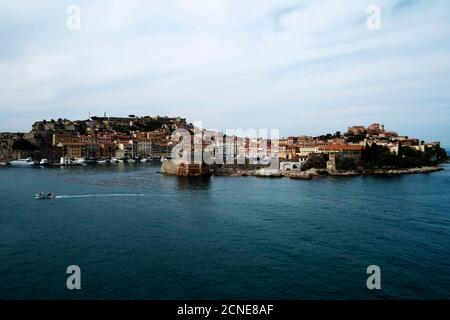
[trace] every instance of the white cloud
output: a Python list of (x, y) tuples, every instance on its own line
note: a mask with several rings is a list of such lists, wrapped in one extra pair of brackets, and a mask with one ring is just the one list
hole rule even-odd
[[(449, 43), (450, 17), (447, 2), (377, 0), (382, 10), (382, 30), (370, 31), (365, 27), (366, 9), (371, 1), (328, 1), (184, 0), (156, 1), (76, 1), (82, 11), (82, 30), (76, 33), (66, 29), (66, 8), (73, 2), (53, 0), (42, 3), (0, 2), (0, 114), (2, 118), (0, 130), (28, 129), (36, 117), (85, 117), (89, 111), (100, 114), (106, 111), (111, 114), (179, 114), (192, 120), (202, 120), (205, 126), (221, 128), (236, 127), (281, 128), (284, 135), (342, 129), (355, 122), (387, 121), (406, 130), (410, 135), (426, 132), (425, 128), (449, 135), (447, 130), (432, 128), (448, 124), (450, 95), (445, 87), (450, 69)], [(449, 142), (447, 137), (431, 137)], [(436, 122), (435, 112), (441, 115)]]

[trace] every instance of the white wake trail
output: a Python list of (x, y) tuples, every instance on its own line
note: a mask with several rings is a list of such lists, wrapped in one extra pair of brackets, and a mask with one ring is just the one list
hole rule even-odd
[(81, 195), (59, 195), (55, 196), (55, 199), (61, 199), (80, 198), (84, 198), (103, 197), (137, 197), (148, 196), (151, 194), (83, 194)]

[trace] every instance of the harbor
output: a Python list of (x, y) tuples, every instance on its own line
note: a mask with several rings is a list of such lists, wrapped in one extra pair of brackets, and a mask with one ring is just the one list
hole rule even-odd
[[(161, 163), (153, 162), (145, 164), (92, 165), (63, 167), (59, 170), (49, 169), (21, 169), (10, 166), (0, 169), (0, 180), (9, 182), (0, 184), (1, 249), (6, 259), (2, 259), (1, 269), (16, 272), (3, 272), (1, 297), (11, 299), (63, 299), (70, 298), (72, 293), (65, 288), (65, 267), (73, 260), (85, 270), (86, 285), (76, 297), (86, 299), (213, 299), (218, 296), (231, 299), (314, 299), (373, 299), (384, 295), (368, 291), (364, 286), (366, 266), (375, 258), (384, 268), (383, 284), (390, 297), (397, 299), (447, 299), (448, 293), (450, 250), (449, 207), (449, 170), (428, 174), (411, 174), (396, 178), (369, 176), (342, 178), (313, 179), (304, 183), (290, 179), (266, 179), (253, 176), (190, 178), (159, 174)], [(35, 192), (48, 191), (56, 196), (50, 200), (35, 200)], [(26, 290), (31, 282), (35, 290)]]
[[(93, 116), (86, 120), (71, 120), (65, 119), (36, 121), (29, 133), (0, 133), (0, 166), (25, 167), (66, 167), (71, 166), (152, 163), (160, 163), (160, 173), (185, 177), (210, 176), (252, 176), (274, 178), (288, 177), (297, 180), (310, 180), (317, 177), (331, 176), (336, 177), (352, 177), (362, 175), (397, 175), (435, 172), (443, 169), (439, 165), (448, 160), (446, 151), (438, 141), (427, 142), (418, 138), (402, 135), (395, 131), (386, 129), (384, 124), (374, 123), (367, 126), (361, 125), (350, 126), (345, 132), (338, 131), (317, 136), (300, 135), (274, 139), (258, 137), (227, 136), (218, 131), (212, 131), (196, 127), (184, 118), (152, 116), (107, 117), (105, 113), (104, 117)], [(184, 142), (182, 135), (191, 137)], [(215, 140), (207, 141), (209, 136), (214, 136)]]
[(23, 159), (13, 160), (0, 163), (1, 166), (24, 167), (36, 167), (40, 166), (45, 167), (53, 167), (76, 166), (98, 164), (100, 165), (126, 163), (132, 164), (137, 163), (162, 162), (166, 159), (164, 158), (143, 158), (123, 159), (119, 158), (103, 159), (96, 159), (74, 158), (73, 159), (67, 158), (61, 158), (59, 162), (54, 162), (47, 159), (42, 159), (38, 161), (34, 161), (30, 156), (29, 158)]

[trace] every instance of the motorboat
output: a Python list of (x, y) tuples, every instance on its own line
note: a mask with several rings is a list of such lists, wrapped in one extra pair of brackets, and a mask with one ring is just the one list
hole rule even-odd
[(39, 163), (39, 165), (43, 166), (47, 166), (50, 165), (50, 161), (49, 163), (48, 159), (41, 159)]
[(10, 161), (10, 164), (14, 166), (31, 166), (35, 165), (35, 162), (31, 159), (33, 158), (29, 157), (25, 159), (21, 159)]
[(35, 199), (37, 200), (46, 199), (55, 199), (55, 195), (49, 192), (40, 192), (35, 195)]
[(98, 162), (96, 163), (101, 164), (107, 164), (108, 160), (104, 159), (101, 159), (96, 161)]
[(86, 164), (93, 164), (97, 163), (97, 160), (94, 158), (86, 158), (85, 161)]

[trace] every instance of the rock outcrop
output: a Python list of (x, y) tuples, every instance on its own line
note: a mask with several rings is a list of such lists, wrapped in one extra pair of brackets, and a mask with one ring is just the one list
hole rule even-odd
[(182, 176), (186, 177), (203, 176), (207, 176), (211, 175), (211, 169), (206, 164), (188, 163), (189, 164), (183, 163), (177, 163), (172, 160), (164, 160), (161, 166), (160, 172), (164, 174)]

